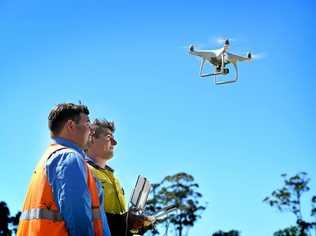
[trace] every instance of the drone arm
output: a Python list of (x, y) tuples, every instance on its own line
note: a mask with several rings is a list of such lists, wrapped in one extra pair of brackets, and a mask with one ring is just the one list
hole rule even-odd
[(227, 53), (228, 59), (231, 63), (235, 63), (239, 61), (247, 61), (251, 60), (251, 55), (249, 52), (247, 56), (243, 56), (237, 55), (231, 53)]
[(214, 57), (218, 56), (217, 55), (214, 51), (208, 50), (196, 50), (193, 48), (192, 47), (189, 51), (189, 54), (193, 55), (198, 56), (204, 59)]

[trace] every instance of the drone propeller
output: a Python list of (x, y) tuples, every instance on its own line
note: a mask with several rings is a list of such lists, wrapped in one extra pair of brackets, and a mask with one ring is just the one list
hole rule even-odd
[(184, 49), (189, 51), (193, 50), (197, 48), (198, 49), (204, 48), (204, 45), (200, 43), (194, 43), (188, 42), (190, 43), (187, 43), (183, 45), (178, 46), (178, 48), (182, 50)]
[(251, 59), (257, 60), (260, 59), (264, 59), (266, 56), (266, 54), (262, 53), (254, 53), (256, 54), (251, 54)]
[(212, 41), (214, 41), (218, 44), (223, 45), (227, 44), (225, 45), (229, 45), (231, 41), (232, 42), (233, 41), (234, 43), (235, 39), (234, 38), (226, 37), (217, 37)]

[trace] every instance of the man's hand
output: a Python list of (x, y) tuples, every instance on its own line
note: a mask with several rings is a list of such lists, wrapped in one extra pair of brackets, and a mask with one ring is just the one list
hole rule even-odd
[(145, 216), (143, 224), (143, 227), (147, 227), (152, 226), (155, 222), (155, 218), (152, 216)]
[(128, 230), (134, 233), (143, 234), (148, 230), (152, 228), (155, 220), (154, 217), (151, 216), (137, 215), (131, 212), (129, 212), (128, 215)]

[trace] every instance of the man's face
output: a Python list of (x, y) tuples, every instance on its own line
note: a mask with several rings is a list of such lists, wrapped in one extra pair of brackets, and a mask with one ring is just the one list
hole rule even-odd
[(76, 140), (78, 145), (83, 148), (86, 146), (90, 132), (90, 121), (88, 115), (81, 113), (79, 122), (75, 123), (74, 134)]
[(98, 156), (103, 158), (106, 160), (112, 159), (114, 151), (114, 147), (117, 143), (115, 139), (114, 138), (113, 133), (108, 129), (105, 130), (100, 134), (98, 138), (92, 138), (94, 139), (93, 144), (88, 148), (92, 148), (96, 149), (93, 151), (96, 152)]

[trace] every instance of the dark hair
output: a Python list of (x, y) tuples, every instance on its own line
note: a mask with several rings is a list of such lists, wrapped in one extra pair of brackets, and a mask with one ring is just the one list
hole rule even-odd
[(80, 120), (80, 114), (83, 113), (87, 115), (89, 115), (89, 111), (87, 107), (87, 106), (81, 104), (77, 105), (72, 103), (61, 103), (63, 104), (59, 104), (52, 109), (49, 114), (48, 119), (48, 125), (51, 132), (51, 135), (54, 136), (58, 135), (63, 128), (65, 124), (68, 120), (72, 120), (76, 122), (77, 124)]
[(115, 126), (113, 121), (108, 121), (105, 119), (102, 120), (96, 119), (95, 120), (91, 125), (90, 130), (90, 136), (92, 137), (99, 138), (100, 134), (105, 133), (107, 129), (110, 130), (113, 134), (115, 131)]

